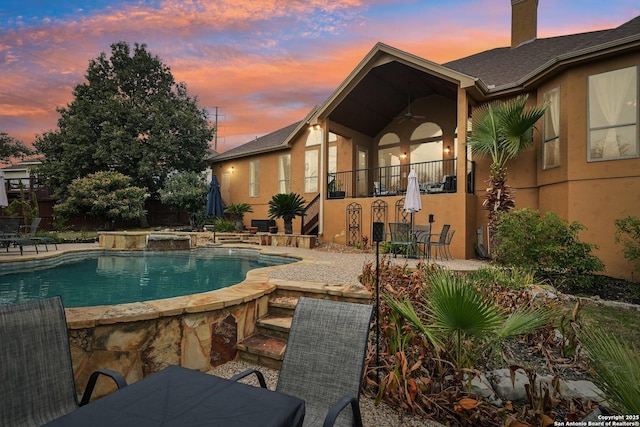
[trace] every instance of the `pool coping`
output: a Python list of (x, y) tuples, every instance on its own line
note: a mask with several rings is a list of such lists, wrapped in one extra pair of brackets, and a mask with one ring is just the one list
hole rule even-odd
[[(338, 285), (320, 282), (296, 281), (269, 278), (269, 272), (275, 269), (315, 262), (314, 258), (294, 253), (269, 251), (267, 247), (243, 244), (217, 244), (215, 248), (241, 249), (255, 251), (267, 256), (287, 257), (297, 259), (294, 263), (259, 268), (249, 271), (244, 281), (223, 289), (163, 299), (121, 304), (71, 308), (65, 308), (68, 329), (92, 328), (97, 326), (140, 321), (191, 313), (197, 313), (227, 308), (258, 299), (273, 292), (277, 289), (324, 294), (338, 297), (364, 299), (371, 297), (367, 290), (347, 285)], [(120, 249), (107, 249), (100, 247), (93, 248), (65, 248), (55, 252), (34, 256), (26, 255), (17, 259), (0, 260), (0, 265), (14, 264), (25, 265), (45, 259), (55, 259), (70, 254), (90, 251), (111, 252), (132, 252)], [(198, 250), (210, 246), (199, 246), (191, 250)]]

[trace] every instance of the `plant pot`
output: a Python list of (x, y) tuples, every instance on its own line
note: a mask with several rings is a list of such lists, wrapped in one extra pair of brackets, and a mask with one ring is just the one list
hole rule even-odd
[(341, 199), (345, 198), (345, 194), (346, 195), (345, 191), (330, 191), (329, 194), (329, 198), (332, 199)]
[(249, 229), (248, 229), (250, 234), (256, 234), (258, 231), (258, 227), (249, 227)]
[(269, 232), (272, 234), (276, 234), (278, 231), (278, 226), (269, 226)]

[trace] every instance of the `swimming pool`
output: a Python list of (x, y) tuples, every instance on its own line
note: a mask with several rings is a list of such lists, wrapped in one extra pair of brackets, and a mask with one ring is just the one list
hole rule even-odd
[(113, 305), (162, 299), (217, 290), (242, 282), (250, 270), (265, 267), (286, 264), (297, 261), (293, 258), (263, 254), (256, 251), (215, 248), (203, 248), (193, 251), (186, 251), (95, 253), (91, 252), (52, 264), (36, 265), (17, 271), (0, 274), (0, 303), (9, 303), (60, 295), (66, 307), (87, 307), (101, 305)]

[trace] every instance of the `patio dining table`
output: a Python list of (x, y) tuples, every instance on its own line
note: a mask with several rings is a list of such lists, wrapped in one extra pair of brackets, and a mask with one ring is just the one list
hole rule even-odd
[(305, 405), (303, 400), (281, 393), (225, 379), (204, 373), (177, 366), (171, 366), (99, 399), (45, 425), (48, 426), (89, 426), (94, 427), (107, 426), (130, 427), (165, 426), (170, 427), (209, 426), (242, 427), (246, 426), (283, 427), (302, 426), (305, 413)]

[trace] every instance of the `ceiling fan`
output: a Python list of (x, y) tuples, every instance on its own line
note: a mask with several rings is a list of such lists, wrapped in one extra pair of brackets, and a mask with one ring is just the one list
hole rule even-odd
[(409, 92), (407, 96), (408, 98), (408, 104), (407, 111), (403, 114), (395, 118), (397, 119), (399, 124), (407, 120), (409, 120), (416, 121), (413, 119), (423, 119), (427, 118), (425, 116), (415, 115), (411, 113), (411, 96)]

